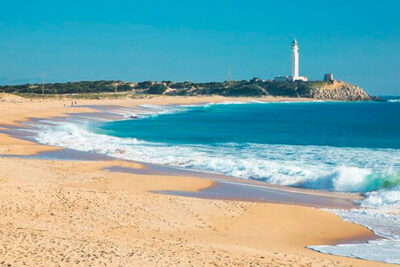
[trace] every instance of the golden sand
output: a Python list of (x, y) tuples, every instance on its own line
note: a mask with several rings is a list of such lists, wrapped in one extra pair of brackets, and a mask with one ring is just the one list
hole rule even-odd
[[(307, 249), (305, 245), (330, 244), (342, 239), (361, 238), (372, 234), (367, 228), (340, 220), (336, 215), (314, 208), (291, 205), (198, 199), (150, 193), (156, 190), (177, 190), (194, 191), (211, 186), (213, 181), (200, 178), (175, 176), (143, 175), (109, 172), (103, 169), (112, 166), (121, 166), (133, 168), (143, 168), (140, 164), (123, 161), (58, 161), (0, 157), (0, 265), (10, 265), (50, 266), (57, 265), (68, 266), (74, 264), (98, 266), (107, 265), (116, 266), (279, 266), (377, 266), (385, 264), (323, 254)], [(94, 112), (88, 108), (63, 108), (69, 100), (29, 100), (4, 96), (0, 105), (1, 125), (14, 125), (29, 118), (42, 118), (60, 116), (72, 112)], [(153, 104), (213, 102), (233, 99), (218, 97), (162, 97), (149, 99), (95, 100), (80, 100), (78, 104), (132, 106), (144, 103)], [(25, 155), (56, 148), (48, 147), (0, 134), (0, 154)], [(265, 99), (273, 101), (280, 100), (276, 98)]]

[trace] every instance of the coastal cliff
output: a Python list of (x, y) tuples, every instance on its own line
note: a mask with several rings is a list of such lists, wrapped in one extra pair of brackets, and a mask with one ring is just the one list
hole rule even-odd
[(319, 87), (313, 88), (303, 93), (302, 96), (317, 99), (328, 99), (342, 101), (363, 101), (372, 99), (363, 89), (357, 86), (346, 83), (341, 81), (338, 81), (331, 84)]
[(325, 100), (350, 101), (363, 101), (372, 99), (364, 90), (357, 86), (345, 82), (339, 81), (326, 82), (324, 81), (290, 81), (278, 82), (270, 80), (263, 80), (256, 78), (250, 80), (198, 83), (188, 81), (184, 82), (161, 81), (161, 82), (150, 81), (136, 82), (110, 81), (87, 81), (60, 83), (32, 84), (0, 86), (0, 92), (26, 95), (29, 94), (33, 95), (42, 94), (49, 95), (101, 93), (120, 93), (127, 92), (133, 95), (141, 95), (139, 94), (194, 96), (201, 95), (239, 96), (243, 97), (248, 96), (254, 97), (265, 96), (302, 97)]

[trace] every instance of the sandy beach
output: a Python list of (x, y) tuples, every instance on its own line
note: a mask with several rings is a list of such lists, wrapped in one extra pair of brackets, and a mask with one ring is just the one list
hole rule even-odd
[[(49, 160), (17, 157), (21, 155), (30, 155), (59, 149), (16, 138), (6, 133), (6, 126), (23, 126), (19, 124), (30, 119), (62, 117), (74, 113), (97, 112), (88, 106), (109, 106), (132, 107), (143, 104), (161, 105), (254, 100), (250, 98), (198, 97), (162, 97), (131, 99), (76, 100), (78, 106), (70, 107), (71, 99), (26, 99), (16, 96), (0, 95), (0, 215), (0, 265), (19, 266), (25, 264), (31, 266), (67, 266), (75, 264), (85, 266), (382, 266), (386, 264), (324, 254), (307, 249), (307, 245), (335, 244), (344, 240), (364, 240), (373, 236), (372, 232), (364, 227), (343, 221), (334, 214), (315, 208), (298, 205), (203, 199), (151, 193), (155, 191), (196, 191), (213, 186), (213, 181), (204, 178), (154, 174), (137, 174), (106, 171), (107, 167), (118, 166), (138, 169), (143, 168), (142, 164), (120, 160), (98, 161)], [(265, 97), (257, 101), (300, 101), (304, 99)]]

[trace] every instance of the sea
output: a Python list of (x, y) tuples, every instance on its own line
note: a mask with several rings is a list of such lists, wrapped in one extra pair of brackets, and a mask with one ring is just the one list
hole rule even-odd
[(170, 105), (166, 106), (144, 105), (130, 109), (126, 108), (118, 110), (125, 119), (111, 120), (77, 120), (57, 122), (42, 125), (35, 138), (40, 143), (102, 154), (120, 158), (210, 172), (286, 186), (362, 194), (362, 198), (358, 203), (358, 208), (348, 210), (329, 209), (344, 220), (367, 226), (380, 237), (372, 241), (347, 244), (312, 246), (308, 247), (319, 252), (391, 263), (400, 263), (400, 97), (382, 97), (382, 102), (329, 102), (325, 101), (285, 102), (239, 102), (207, 103), (195, 105)]

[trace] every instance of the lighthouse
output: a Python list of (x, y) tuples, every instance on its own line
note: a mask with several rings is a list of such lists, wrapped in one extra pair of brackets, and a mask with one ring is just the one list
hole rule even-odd
[(295, 38), (292, 42), (291, 47), (291, 75), (290, 80), (295, 81), (306, 81), (308, 80), (307, 77), (303, 76), (299, 76), (299, 61), (298, 44), (296, 39)]
[(290, 55), (291, 63), (291, 75), (289, 76), (285, 76), (275, 77), (274, 81), (278, 82), (293, 81), (308, 81), (307, 77), (303, 76), (299, 76), (299, 58), (298, 47), (298, 43), (296, 39), (294, 39), (291, 44), (291, 57)]
[(291, 49), (291, 76), (293, 80), (297, 80), (297, 79), (299, 76), (299, 64), (298, 47), (297, 40), (293, 40), (292, 42)]

